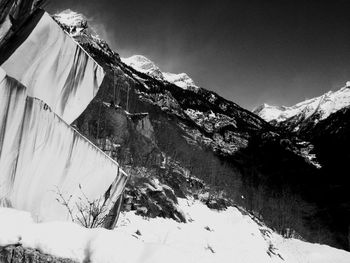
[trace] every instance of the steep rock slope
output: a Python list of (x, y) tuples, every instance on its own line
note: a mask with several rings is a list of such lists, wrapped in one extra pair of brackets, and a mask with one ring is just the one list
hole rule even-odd
[[(195, 89), (184, 89), (176, 85), (153, 76), (150, 72), (141, 72), (123, 63), (115, 52), (111, 54), (108, 47), (99, 45), (103, 41), (92, 35), (86, 29), (72, 29), (72, 25), (60, 21), (61, 27), (78, 33), (71, 34), (76, 40), (83, 39), (81, 44), (104, 68), (106, 76), (96, 97), (74, 124), (80, 131), (94, 142), (106, 142), (110, 145), (121, 146), (113, 157), (125, 165), (130, 165), (150, 171), (144, 180), (156, 177), (170, 185), (170, 180), (165, 180), (169, 175), (174, 176), (173, 163), (177, 163), (187, 171), (182, 175), (184, 179), (199, 178), (209, 187), (199, 190), (209, 192), (208, 204), (222, 195), (243, 206), (280, 232), (290, 236), (302, 236), (308, 240), (322, 242), (347, 249), (347, 231), (334, 231), (333, 225), (338, 219), (333, 215), (320, 214), (326, 181), (319, 180), (319, 168), (313, 161), (313, 157), (310, 153), (312, 145), (295, 137), (291, 137), (250, 112), (210, 91), (201, 88)], [(117, 116), (122, 108), (130, 120), (142, 115), (147, 117), (152, 127), (153, 136), (148, 137), (136, 135), (132, 124), (127, 133), (117, 128), (120, 123)], [(135, 138), (141, 138), (144, 143), (141, 147)], [(308, 191), (311, 187), (317, 189), (313, 195)], [(326, 206), (325, 211), (331, 211)], [(181, 195), (181, 190), (176, 195)]]

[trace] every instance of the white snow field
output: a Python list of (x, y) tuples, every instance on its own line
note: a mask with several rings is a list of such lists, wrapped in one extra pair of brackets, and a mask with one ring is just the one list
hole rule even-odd
[(0, 67), (0, 184), (0, 205), (10, 205), (18, 209), (29, 211), (37, 218), (41, 220), (67, 220), (68, 210), (58, 202), (58, 189), (67, 200), (72, 195), (71, 201), (73, 205), (83, 193), (91, 200), (100, 199), (112, 184), (110, 197), (107, 201), (106, 207), (112, 206), (115, 200), (123, 190), (127, 176), (119, 167), (119, 165), (62, 120), (42, 101), (27, 96), (26, 88), (17, 81), (6, 76), (5, 72)]
[[(220, 212), (211, 210), (198, 201), (179, 199), (179, 206), (186, 214), (189, 223), (179, 223), (173, 220), (160, 218), (148, 219), (137, 216), (133, 212), (123, 213), (115, 230), (95, 229), (87, 229), (71, 223), (63, 222), (35, 223), (28, 213), (8, 208), (0, 208), (0, 246), (12, 244), (21, 244), (25, 247), (33, 248), (56, 256), (70, 258), (82, 262), (88, 259), (95, 263), (180, 263), (207, 263), (223, 263), (227, 262), (244, 263), (276, 262), (295, 263), (350, 263), (350, 253), (324, 245), (313, 244), (293, 239), (285, 239), (263, 226), (260, 226), (248, 216), (243, 214), (236, 208), (232, 207)], [(262, 235), (263, 230), (270, 231), (270, 235)]]
[(15, 78), (28, 88), (28, 96), (38, 98), (48, 104), (53, 111), (65, 121), (70, 124), (79, 116), (95, 96), (104, 77), (104, 71), (69, 35), (65, 33), (55, 21), (45, 12), (41, 16), (39, 21), (26, 39), (2, 65), (8, 75)]

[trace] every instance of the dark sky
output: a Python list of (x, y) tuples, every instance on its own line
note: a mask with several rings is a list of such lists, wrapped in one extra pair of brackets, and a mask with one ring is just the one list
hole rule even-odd
[(142, 54), (154, 61), (162, 70), (177, 73), (186, 71), (200, 86), (214, 91), (246, 108), (251, 109), (265, 102), (280, 105), (291, 105), (302, 100), (319, 95), (329, 90), (335, 90), (350, 80), (350, 0), (333, 0), (329, 1), (315, 0), (266, 0), (256, 1), (244, 0), (240, 1), (228, 0), (178, 0), (174, 1), (158, 0), (139, 1), (133, 0), (51, 0), (46, 9), (52, 13), (69, 8), (86, 15), (99, 34), (110, 43), (111, 47), (124, 57), (136, 54)]

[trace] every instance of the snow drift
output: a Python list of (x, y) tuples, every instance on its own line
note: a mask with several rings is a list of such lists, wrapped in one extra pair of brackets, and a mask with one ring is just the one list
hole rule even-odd
[(223, 263), (227, 262), (244, 263), (348, 263), (350, 259), (350, 253), (324, 245), (313, 244), (294, 239), (285, 239), (264, 226), (257, 223), (248, 215), (244, 215), (236, 207), (230, 207), (225, 211), (220, 211), (211, 210), (202, 203), (191, 199), (179, 199), (179, 207), (185, 212), (187, 217), (192, 220), (188, 223), (179, 223), (173, 220), (161, 218), (147, 219), (136, 215), (132, 212), (123, 213), (116, 229), (112, 230), (98, 229), (86, 229), (72, 223), (62, 222), (34, 223), (30, 215), (24, 212), (6, 208), (0, 208), (0, 246), (17, 244), (59, 257), (70, 258), (79, 262), (112, 263), (120, 262), (127, 263), (199, 263)]
[(72, 203), (78, 202), (82, 194), (79, 184), (85, 195), (91, 200), (97, 199), (104, 195), (108, 188), (112, 185), (106, 207), (111, 208), (125, 186), (127, 175), (120, 170), (118, 164), (106, 155), (66, 123), (52, 111), (48, 105), (41, 100), (27, 96), (26, 88), (14, 79), (6, 76), (4, 71), (0, 69), (0, 199), (2, 203), (24, 210), (29, 211), (40, 220), (67, 219), (67, 210), (57, 202), (57, 190), (68, 197), (72, 194)]
[(15, 33), (15, 37), (8, 46), (2, 48), (3, 52), (8, 54), (1, 54), (0, 62), (8, 75), (15, 78), (27, 87), (29, 96), (38, 98), (48, 104), (53, 111), (65, 121), (70, 124), (80, 115), (96, 94), (101, 83), (104, 77), (104, 71), (70, 36), (63, 32), (59, 25), (44, 11), (37, 12), (27, 23), (25, 27)]

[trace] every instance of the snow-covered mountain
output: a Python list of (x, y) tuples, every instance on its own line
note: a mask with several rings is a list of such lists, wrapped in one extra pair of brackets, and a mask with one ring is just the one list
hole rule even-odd
[(157, 78), (163, 80), (164, 80), (164, 78), (163, 74), (158, 66), (156, 66), (154, 62), (153, 62), (147, 58), (141, 55), (134, 55), (128, 58), (121, 58), (124, 63), (141, 72)]
[(83, 46), (85, 50), (92, 48), (99, 50), (100, 54), (98, 55), (111, 59), (119, 59), (119, 55), (115, 52), (109, 48), (108, 44), (102, 39), (99, 36), (96, 32), (88, 23), (87, 18), (83, 15), (68, 9), (58, 13), (54, 14), (52, 17), (61, 27), (64, 31), (78, 43)]
[(53, 18), (59, 21), (63, 24), (67, 26), (66, 32), (70, 34), (72, 36), (79, 35), (83, 30), (88, 28), (87, 22), (87, 18), (81, 14), (73, 11), (69, 9), (68, 9), (54, 15)]
[(290, 126), (296, 131), (300, 128), (300, 126), (308, 122), (315, 124), (320, 121), (325, 119), (333, 113), (337, 111), (346, 107), (350, 106), (350, 84), (348, 81), (345, 86), (340, 89), (336, 91), (330, 91), (326, 93), (321, 96), (306, 100), (297, 104), (293, 106), (288, 107), (282, 106), (273, 106), (266, 104), (262, 105), (253, 111), (262, 118), (269, 122), (273, 122), (280, 123), (284, 122)]
[[(330, 191), (320, 172), (308, 158), (308, 151), (313, 146), (294, 137), (286, 135), (251, 112), (209, 90), (197, 87), (187, 75), (164, 73), (152, 62), (142, 56), (124, 63), (115, 52), (89, 28), (83, 16), (68, 10), (53, 17), (66, 33), (60, 35), (66, 41), (50, 43), (60, 51), (52, 54), (54, 48), (46, 48), (46, 41), (33, 41), (36, 52), (26, 52), (39, 61), (45, 61), (53, 55), (53, 62), (33, 69), (36, 74), (25, 73), (26, 79), (48, 77), (47, 82), (53, 83), (48, 92), (64, 89), (63, 98), (76, 98), (76, 89), (83, 79), (90, 80), (86, 86), (89, 99), (79, 110), (72, 123), (58, 125), (54, 112), (42, 101), (37, 108), (30, 103), (33, 98), (19, 100), (6, 94), (17, 91), (1, 69), (0, 77), (10, 83), (0, 87), (6, 95), (0, 96), (0, 138), (5, 147), (1, 148), (0, 163), (0, 185), (5, 181), (7, 196), (32, 203), (46, 201), (48, 190), (39, 187), (61, 183), (70, 200), (76, 202), (88, 199), (88, 211), (95, 217), (96, 209), (89, 200), (103, 194), (103, 199), (115, 201), (113, 208), (103, 220), (104, 224), (123, 210), (117, 228), (112, 230), (83, 228), (77, 224), (78, 220), (74, 223), (50, 222), (39, 223), (27, 213), (7, 208), (0, 209), (0, 246), (14, 245), (32, 248), (61, 257), (66, 257), (82, 262), (200, 262), (267, 262), (349, 262), (350, 253), (329, 246), (309, 243), (301, 239), (347, 248), (348, 222), (332, 214), (333, 204), (325, 204), (323, 199)], [(87, 60), (103, 69), (103, 81), (94, 76), (97, 70), (92, 70), (79, 60)], [(72, 50), (72, 45), (64, 45), (75, 41), (73, 48), (78, 54), (73, 61), (62, 55), (61, 48)], [(88, 185), (89, 195), (77, 197), (82, 179)], [(30, 112), (36, 110), (41, 115), (15, 114), (24, 106)], [(14, 63), (21, 65), (21, 57), (16, 56), (13, 63), (6, 65), (16, 73)], [(58, 26), (46, 16), (49, 25), (61, 33)], [(67, 69), (65, 61), (72, 65), (67, 79), (63, 78)], [(19, 207), (17, 202), (11, 202), (15, 208), (33, 211), (24, 205)], [(67, 201), (62, 209), (65, 214), (70, 213), (69, 205)], [(125, 189), (123, 203), (115, 200)], [(19, 176), (13, 167), (20, 167), (23, 177)], [(83, 206), (78, 202), (77, 209), (84, 214)], [(124, 190), (124, 183), (128, 176), (130, 181)], [(27, 116), (27, 122), (21, 123), (23, 115)], [(36, 85), (36, 81), (28, 81), (28, 85)], [(21, 137), (23, 131), (31, 136)], [(39, 95), (48, 90), (39, 89)], [(309, 194), (311, 186), (316, 193)], [(43, 207), (42, 214), (50, 209)], [(114, 223), (107, 226), (114, 229)], [(121, 170), (118, 162), (128, 175)], [(80, 147), (83, 143), (90, 147)]]
[[(184, 196), (194, 193), (183, 185), (189, 184), (198, 187), (197, 183), (190, 180), (195, 177), (205, 181), (207, 185), (200, 191), (208, 191), (213, 183), (219, 189), (225, 189), (235, 201), (261, 217), (270, 225), (283, 232), (287, 225), (309, 240), (315, 241), (314, 222), (312, 226), (301, 216), (306, 213), (316, 217), (319, 228), (324, 230), (328, 236), (333, 236), (331, 230), (320, 222), (317, 214), (319, 201), (324, 195), (307, 196), (314, 202), (305, 201), (304, 197), (308, 195), (310, 187), (317, 189), (324, 185), (319, 179), (320, 168), (314, 160), (312, 144), (300, 140), (296, 137), (286, 135), (251, 112), (209, 90), (202, 88), (194, 89), (188, 88), (184, 89), (164, 79), (164, 73), (147, 58), (134, 59), (132, 67), (122, 62), (117, 55), (112, 57), (107, 55), (108, 45), (104, 46), (97, 45), (86, 29), (73, 36), (103, 68), (107, 73), (97, 97), (74, 123), (78, 130), (105, 151), (123, 163), (137, 167), (142, 167), (142, 174), (148, 175), (144, 180), (155, 177), (174, 190), (177, 196)], [(134, 198), (125, 206), (127, 210), (136, 210), (138, 214), (146, 216), (161, 216), (169, 218), (179, 218), (173, 203), (162, 194), (167, 202), (159, 204), (160, 192), (152, 191), (146, 195), (136, 186), (129, 194)], [(174, 161), (189, 172), (178, 178), (178, 170), (173, 168)], [(280, 206), (282, 201), (288, 209), (286, 214), (275, 208)], [(159, 167), (163, 170), (156, 172), (149, 167)], [(130, 173), (137, 178), (141, 175), (137, 171)], [(284, 217), (283, 224), (276, 218)], [(68, 27), (61, 23), (62, 29)], [(203, 200), (209, 204), (212, 200)], [(281, 190), (284, 194), (281, 201)], [(341, 232), (342, 237), (348, 234)], [(212, 198), (215, 202), (217, 194)], [(123, 113), (122, 109), (126, 110), (127, 114)]]
[(147, 58), (141, 55), (134, 55), (128, 58), (121, 58), (124, 63), (138, 71), (147, 74), (160, 80), (167, 81), (176, 85), (181, 88), (186, 89), (198, 89), (198, 87), (192, 79), (185, 73), (180, 73), (178, 74), (166, 72), (162, 72), (158, 66), (153, 62)]

